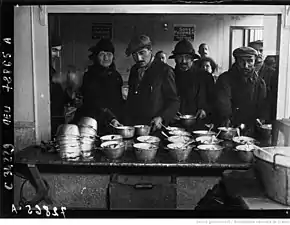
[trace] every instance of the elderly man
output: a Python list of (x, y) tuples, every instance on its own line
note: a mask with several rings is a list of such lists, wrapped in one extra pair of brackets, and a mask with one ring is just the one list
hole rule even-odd
[(220, 124), (223, 126), (238, 126), (242, 123), (245, 124), (251, 136), (257, 118), (262, 120), (266, 119), (265, 110), (266, 86), (264, 80), (258, 76), (255, 70), (255, 63), (258, 53), (256, 50), (250, 47), (241, 47), (234, 50), (233, 55), (235, 59), (235, 62), (232, 67), (225, 73), (221, 74), (216, 84), (216, 92), (217, 96), (216, 103), (217, 110), (220, 117)]
[(180, 108), (180, 112), (183, 114), (193, 114), (202, 119), (206, 117), (209, 112), (210, 93), (206, 90), (208, 90), (207, 85), (212, 86), (211, 90), (213, 90), (214, 82), (213, 80), (207, 72), (199, 70), (194, 64), (194, 59), (198, 57), (195, 53), (195, 51), (191, 43), (188, 40), (184, 39), (177, 43), (174, 49), (173, 54), (168, 58), (175, 59), (176, 66), (175, 67), (176, 84), (181, 103)]
[(126, 110), (126, 122), (131, 125), (142, 124), (153, 124), (153, 130), (159, 129), (162, 127), (162, 123), (167, 124), (171, 121), (176, 114), (180, 105), (175, 86), (174, 73), (170, 66), (160, 61), (154, 59), (152, 52), (152, 46), (150, 38), (144, 34), (133, 38), (128, 45), (126, 52), (127, 57), (131, 55), (136, 63), (131, 69), (128, 83), (129, 87)]

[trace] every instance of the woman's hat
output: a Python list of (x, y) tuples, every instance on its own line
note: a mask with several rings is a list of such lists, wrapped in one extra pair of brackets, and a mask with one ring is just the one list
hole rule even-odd
[(102, 51), (109, 52), (110, 52), (114, 54), (115, 53), (115, 49), (113, 43), (112, 44), (111, 40), (107, 39), (101, 39), (96, 45), (89, 48), (88, 50), (94, 54), (97, 54)]

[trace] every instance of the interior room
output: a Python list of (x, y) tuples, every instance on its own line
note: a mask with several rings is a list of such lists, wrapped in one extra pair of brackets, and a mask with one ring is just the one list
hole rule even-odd
[[(20, 188), (25, 179), (15, 176), (15, 205), (24, 200), (23, 195), (37, 205), (65, 206), (69, 209), (182, 209), (192, 210), (217, 208), (225, 210), (238, 208), (249, 209), (284, 209), (290, 205), (287, 175), (279, 177), (282, 188), (278, 188), (274, 180), (266, 180), (274, 176), (269, 168), (276, 154), (282, 154), (284, 158), (275, 162), (288, 171), (290, 166), (287, 160), (290, 150), (290, 78), (290, 25), (289, 6), (283, 5), (174, 5), (103, 5), (84, 6), (80, 5), (51, 5), (15, 7), (14, 20), (14, 63), (15, 96), (14, 123), (15, 133), (14, 140), (18, 156), (17, 165), (29, 182)], [(220, 78), (238, 63), (237, 57), (233, 54), (236, 49), (244, 47), (258, 55), (258, 50), (249, 47), (252, 42), (262, 42), (262, 51), (263, 67), (268, 59), (275, 59), (273, 70), (277, 73), (275, 99), (273, 104), (274, 116), (258, 128), (267, 127), (256, 136), (249, 136), (250, 140), (257, 141), (250, 151), (251, 160), (240, 157), (237, 145), (249, 142), (235, 142), (235, 137), (248, 136), (243, 131), (243, 123), (230, 127), (239, 130), (230, 137), (219, 137), (224, 131), (214, 123), (206, 124), (201, 128), (186, 127), (183, 131), (190, 132), (188, 142), (195, 143), (184, 159), (176, 159), (165, 150), (170, 137), (169, 127), (178, 127), (177, 123), (166, 125), (161, 123), (160, 136), (156, 136), (161, 143), (154, 159), (142, 162), (130, 153), (139, 139), (136, 135), (129, 141), (109, 122), (108, 126), (115, 131), (106, 134), (119, 134), (127, 147), (130, 141), (131, 145), (120, 158), (111, 158), (103, 154), (101, 134), (96, 129), (95, 139), (97, 140), (93, 151), (98, 154), (90, 160), (71, 161), (59, 157), (59, 152), (50, 153), (51, 141), (58, 139), (59, 126), (72, 124), (71, 111), (73, 116), (79, 107), (63, 106), (65, 112), (61, 119), (51, 111), (51, 67), (56, 75), (61, 87), (65, 91), (68, 75), (72, 73), (76, 75), (77, 85), (80, 90), (87, 75), (94, 64), (92, 48), (102, 39), (109, 39), (114, 46), (113, 57), (115, 69), (121, 76), (121, 90), (124, 103), (130, 98), (130, 76), (132, 69), (137, 62), (133, 50), (129, 57), (126, 53), (131, 39), (141, 35), (149, 36), (153, 63), (157, 52), (162, 50), (165, 54), (167, 67), (177, 77), (178, 60), (176, 47), (179, 42), (185, 40), (191, 44), (198, 60), (202, 59), (200, 45), (204, 43), (208, 46), (209, 57), (215, 61), (216, 69), (212, 75), (216, 77), (215, 90)], [(220, 138), (221, 151), (219, 156), (213, 160), (199, 155), (199, 143), (196, 139), (202, 135), (194, 132), (200, 130), (207, 130), (214, 131), (212, 138)], [(259, 201), (252, 201), (254, 194), (245, 195), (248, 186), (239, 184), (248, 176), (249, 183), (256, 187)], [(252, 180), (257, 176), (270, 185), (261, 187)], [(274, 146), (281, 148), (267, 158), (267, 149)], [(226, 184), (226, 191), (220, 194), (220, 183)], [(38, 188), (45, 190), (40, 198), (36, 195)], [(43, 183), (32, 182), (41, 177), (50, 187)], [(267, 168), (256, 174), (253, 167)], [(182, 121), (181, 108), (175, 115)], [(52, 61), (53, 50), (60, 54)], [(36, 145), (41, 147), (37, 150), (29, 149)], [(29, 168), (30, 164), (39, 164), (33, 169)], [(241, 201), (237, 203), (233, 196), (238, 196)], [(137, 174), (130, 174), (136, 167)], [(219, 201), (222, 195), (228, 196)], [(53, 44), (56, 39), (60, 44)], [(263, 164), (266, 160), (270, 165)], [(274, 191), (279, 189), (279, 195)], [(124, 123), (120, 125), (131, 126)]]

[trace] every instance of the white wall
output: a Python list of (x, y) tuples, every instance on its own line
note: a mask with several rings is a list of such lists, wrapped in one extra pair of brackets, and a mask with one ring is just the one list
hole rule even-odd
[[(159, 50), (163, 50), (170, 55), (176, 43), (173, 40), (173, 24), (196, 24), (196, 36), (193, 45), (196, 51), (200, 43), (205, 42), (210, 46), (211, 56), (219, 64), (221, 71), (227, 70), (229, 63), (229, 48), (230, 26), (263, 26), (263, 16), (251, 16), (211, 15), (161, 15), (119, 14), (61, 14), (61, 35), (64, 40), (64, 48), (62, 66), (64, 69), (69, 64), (76, 64), (78, 67), (85, 68), (89, 62), (87, 56), (89, 55), (88, 48), (98, 42), (91, 39), (91, 24), (94, 22), (109, 22), (113, 23), (113, 39), (116, 49), (116, 64), (119, 71), (123, 76), (124, 81), (128, 79), (128, 72), (133, 63), (132, 59), (125, 56), (125, 50), (130, 39), (134, 32), (140, 33), (144, 33), (150, 36), (153, 42), (154, 49), (154, 53)], [(168, 25), (168, 30), (166, 31), (162, 28), (165, 21)], [(170, 65), (174, 66), (174, 60), (167, 60)]]

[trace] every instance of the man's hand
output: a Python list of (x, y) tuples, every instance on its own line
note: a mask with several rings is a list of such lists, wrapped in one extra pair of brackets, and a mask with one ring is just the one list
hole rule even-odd
[(113, 119), (111, 122), (111, 123), (114, 127), (118, 127), (123, 125), (116, 119)]
[(156, 129), (161, 129), (162, 125), (162, 123), (163, 119), (160, 117), (155, 117), (151, 122), (151, 124), (153, 127), (152, 131), (154, 132)]
[(199, 109), (196, 114), (196, 117), (200, 119), (202, 119), (206, 117), (206, 113), (203, 109)]

